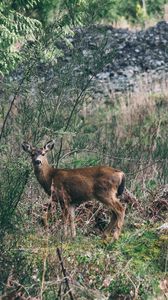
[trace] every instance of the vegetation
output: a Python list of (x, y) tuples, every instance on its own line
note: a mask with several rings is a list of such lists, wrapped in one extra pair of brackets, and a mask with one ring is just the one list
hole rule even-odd
[[(109, 299), (153, 299), (158, 295), (166, 293), (165, 286), (167, 267), (167, 236), (163, 234), (159, 235), (158, 228), (166, 218), (166, 207), (164, 199), (160, 200), (158, 191), (162, 191), (168, 179), (167, 151), (167, 109), (168, 105), (167, 90), (167, 80), (156, 81), (156, 86), (160, 85), (159, 93), (153, 92), (154, 81), (150, 87), (142, 77), (139, 83), (140, 89), (136, 92), (113, 95), (110, 91), (104, 102), (101, 95), (95, 95), (93, 85), (94, 75), (98, 73), (106, 63), (105, 53), (106, 35), (102, 38), (100, 47), (94, 49), (94, 57), (83, 55), (82, 47), (74, 47), (72, 39), (75, 30), (94, 23), (108, 23), (117, 20), (122, 16), (135, 22), (141, 21), (144, 17), (139, 12), (145, 10), (141, 1), (128, 1), (126, 10), (125, 1), (105, 0), (103, 5), (99, 5), (99, 1), (92, 0), (78, 1), (43, 1), (39, 0), (7, 1), (0, 3), (1, 24), (0, 28), (2, 37), (0, 55), (1, 66), (0, 141), (1, 162), (0, 193), (0, 298), (5, 299), (63, 299), (70, 299), (56, 250), (61, 249), (62, 260), (67, 272), (74, 299)], [(43, 227), (44, 204), (49, 200), (37, 183), (34, 177), (29, 159), (22, 153), (21, 144), (24, 140), (36, 145), (41, 145), (52, 137), (56, 140), (56, 149), (51, 159), (55, 166), (72, 168), (103, 164), (121, 168), (127, 175), (127, 187), (138, 197), (140, 210), (128, 204), (124, 230), (118, 242), (105, 241), (101, 239), (102, 229), (99, 223), (99, 215), (106, 225), (108, 221), (108, 212), (98, 204), (89, 203), (77, 209), (78, 238), (74, 241), (68, 241), (63, 238), (60, 206), (55, 216), (49, 220), (47, 229)], [(156, 0), (153, 6), (153, 1), (146, 1), (147, 16), (160, 14), (165, 0)], [(115, 51), (110, 54), (112, 60), (115, 55)]]
[[(66, 33), (68, 28), (72, 28), (76, 26), (85, 26), (97, 23), (98, 22), (108, 22), (112, 23), (117, 21), (122, 17), (134, 23), (138, 23), (143, 24), (148, 18), (157, 16), (163, 14), (164, 5), (168, 0), (159, 0), (155, 1), (151, 0), (144, 1), (140, 0), (131, 0), (127, 1), (121, 0), (104, 0), (102, 6), (102, 1), (98, 0), (85, 0), (81, 1), (77, 0), (68, 0), (64, 1), (60, 0), (54, 0), (50, 1), (46, 0), (28, 0), (24, 1), (20, 0), (7, 0), (0, 3), (0, 34), (1, 38), (0, 45), (0, 75), (8, 73), (15, 68), (17, 63), (24, 60), (24, 54), (20, 50), (23, 44), (29, 41), (36, 43), (38, 43), (41, 38), (53, 29), (53, 24), (55, 24), (54, 29), (56, 35)], [(43, 49), (44, 53), (42, 55), (46, 56), (45, 49)], [(53, 50), (51, 48), (50, 55)], [(46, 36), (46, 43), (48, 39)]]
[[(62, 257), (70, 278), (71, 286), (75, 299), (85, 299), (83, 291), (82, 287), (87, 286), (88, 294), (92, 291), (92, 296), (98, 288), (101, 296), (111, 294), (111, 299), (117, 299), (121, 294), (130, 298), (137, 293), (137, 299), (150, 299), (150, 295), (157, 296), (160, 292), (158, 282), (163, 281), (164, 262), (160, 259), (164, 253), (163, 242), (158, 237), (153, 226), (145, 225), (140, 229), (128, 230), (124, 232), (121, 239), (116, 243), (107, 245), (94, 236), (92, 239), (80, 235), (76, 241), (66, 242), (62, 243)], [(2, 254), (14, 264), (11, 280), (14, 281), (15, 286), (24, 287), (28, 291), (23, 294), (40, 295), (42, 286), (42, 280), (43, 274), (45, 271), (45, 287), (43, 293), (43, 299), (58, 299), (58, 291), (62, 279), (62, 286), (64, 283), (56, 251), (58, 245), (58, 240), (54, 238), (47, 244), (45, 236), (43, 235), (37, 239), (35, 236), (30, 235), (22, 239), (20, 246), (20, 251), (16, 252), (14, 248)], [(47, 252), (47, 263), (44, 268), (44, 263)], [(6, 273), (10, 271), (8, 263)], [(20, 280), (19, 282), (15, 280), (19, 276)], [(87, 299), (98, 299), (96, 298), (89, 298), (89, 295)]]

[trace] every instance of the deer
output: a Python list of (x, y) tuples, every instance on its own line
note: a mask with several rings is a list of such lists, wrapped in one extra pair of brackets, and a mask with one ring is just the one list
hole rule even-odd
[(48, 195), (54, 194), (54, 197), (60, 204), (62, 212), (62, 216), (64, 227), (64, 234), (67, 238), (69, 227), (72, 239), (76, 237), (75, 214), (75, 208), (83, 203), (94, 199), (106, 205), (110, 211), (110, 221), (107, 227), (104, 231), (104, 238), (112, 237), (115, 241), (118, 239), (124, 222), (125, 214), (125, 206), (120, 201), (119, 197), (123, 194), (125, 186), (125, 174), (120, 170), (107, 166), (94, 166), (72, 169), (63, 169), (55, 168), (49, 164), (47, 157), (47, 153), (53, 149), (55, 142), (51, 140), (45, 144), (43, 148), (32, 147), (29, 143), (23, 141), (22, 146), (23, 150), (28, 153), (31, 157), (35, 175), (38, 181)]

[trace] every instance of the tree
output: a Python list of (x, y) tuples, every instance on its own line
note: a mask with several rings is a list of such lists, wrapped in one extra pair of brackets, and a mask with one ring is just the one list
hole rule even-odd
[(167, 0), (146, 0), (146, 6), (148, 15), (150, 15), (150, 16), (163, 14), (164, 4), (168, 3), (167, 2)]
[(21, 0), (16, 2), (15, 0), (11, 1), (6, 1), (1, 3), (0, 6), (0, 73), (2, 76), (7, 73), (14, 69), (16, 65), (22, 58), (23, 52), (19, 51), (22, 45), (28, 40), (36, 40), (38, 34), (41, 28), (41, 24), (38, 20), (28, 16), (28, 11), (36, 4), (38, 0), (31, 0), (23, 1)]

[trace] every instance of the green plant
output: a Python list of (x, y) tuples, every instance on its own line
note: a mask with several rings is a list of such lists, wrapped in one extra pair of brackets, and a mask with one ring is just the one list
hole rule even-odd
[(9, 72), (15, 68), (17, 63), (23, 59), (23, 54), (20, 50), (22, 46), (27, 40), (31, 40), (35, 41), (38, 33), (39, 34), (41, 27), (41, 23), (37, 20), (25, 15), (24, 12), (26, 10), (33, 7), (33, 5), (37, 3), (38, 0), (29, 0), (24, 2), (24, 6), (22, 0), (22, 9), (20, 9), (20, 6), (15, 5), (16, 1), (9, 1), (1, 2), (0, 7), (0, 34), (1, 38), (0, 43), (0, 75), (9, 74)]
[(7, 160), (3, 162), (3, 165), (1, 165), (1, 173), (0, 184), (1, 188), (0, 193), (0, 226), (1, 230), (0, 231), (1, 237), (3, 236), (6, 230), (12, 230), (12, 226), (15, 226), (17, 222), (16, 221), (15, 219), (17, 206), (19, 202), (24, 189), (29, 177), (29, 170), (26, 164), (20, 159), (15, 160), (11, 159), (8, 158)]

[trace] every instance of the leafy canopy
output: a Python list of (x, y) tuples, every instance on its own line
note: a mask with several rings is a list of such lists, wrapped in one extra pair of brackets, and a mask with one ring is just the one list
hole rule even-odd
[(25, 1), (19, 0), (21, 1), (5, 1), (0, 4), (0, 74), (3, 75), (10, 72), (22, 58), (22, 55), (19, 50), (24, 43), (28, 40), (37, 40), (38, 34), (41, 29), (41, 23), (36, 19), (32, 17), (27, 15), (27, 11), (31, 8), (32, 9), (35, 4), (37, 4), (38, 0), (29, 0)]

